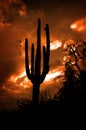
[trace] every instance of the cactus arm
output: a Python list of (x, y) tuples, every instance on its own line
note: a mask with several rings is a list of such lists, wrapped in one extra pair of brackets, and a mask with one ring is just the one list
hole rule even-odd
[(32, 44), (31, 49), (31, 75), (35, 76), (34, 75), (34, 44)]
[(28, 52), (28, 39), (26, 37), (25, 42), (25, 63), (26, 69), (26, 73), (29, 79), (31, 80), (31, 76), (29, 67), (29, 63)]
[(45, 67), (46, 69), (46, 55), (45, 46), (43, 46), (43, 70), (41, 75), (40, 76), (40, 84), (44, 81), (46, 74)]
[(44, 72), (46, 65), (46, 53), (45, 46), (43, 46), (43, 72)]

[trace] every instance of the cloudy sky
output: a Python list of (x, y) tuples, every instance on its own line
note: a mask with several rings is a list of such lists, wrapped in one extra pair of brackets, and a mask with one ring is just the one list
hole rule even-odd
[[(48, 23), (50, 28), (51, 53), (50, 54), (50, 69), (49, 73), (46, 77), (45, 82), (41, 85), (44, 90), (45, 87), (48, 91), (48, 89), (52, 90), (53, 93), (58, 91), (58, 87), (62, 87), (61, 79), (63, 68), (63, 60), (64, 54), (63, 49), (63, 45), (67, 40), (71, 39), (76, 41), (77, 40), (86, 39), (86, 0), (52, 0), (54, 1), (48, 0), (0, 0), (0, 107), (3, 108), (13, 107), (13, 105), (15, 102), (17, 98), (26, 97), (31, 97), (31, 91), (32, 85), (30, 81), (26, 78), (25, 68), (24, 57), (24, 42), (25, 38), (29, 38), (29, 50), (32, 42), (36, 47), (36, 38), (37, 22), (38, 18), (40, 18), (42, 23), (42, 45), (46, 44), (45, 43), (45, 38), (44, 27), (46, 23)], [(74, 26), (75, 23), (78, 26)], [(29, 55), (30, 57), (30, 52)]]

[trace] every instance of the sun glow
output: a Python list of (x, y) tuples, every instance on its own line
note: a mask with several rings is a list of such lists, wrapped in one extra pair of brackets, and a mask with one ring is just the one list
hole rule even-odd
[(60, 47), (62, 46), (62, 42), (58, 40), (54, 40), (56, 41), (50, 43), (50, 50), (55, 50)]
[(72, 24), (70, 27), (73, 29), (77, 28), (77, 25), (76, 24)]
[(50, 73), (46, 75), (45, 81), (47, 82), (51, 81), (55, 78), (61, 75), (62, 75), (62, 71), (57, 71), (56, 69), (51, 71), (50, 72)]

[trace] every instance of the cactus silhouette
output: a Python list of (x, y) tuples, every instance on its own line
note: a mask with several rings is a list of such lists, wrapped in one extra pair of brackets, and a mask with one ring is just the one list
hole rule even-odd
[[(36, 56), (34, 56), (34, 44), (32, 44), (31, 49), (31, 71), (29, 65), (28, 49), (28, 40), (26, 37), (25, 42), (25, 56), (26, 72), (27, 76), (31, 81), (33, 85), (32, 100), (34, 105), (35, 104), (39, 104), (39, 95), (40, 91), (39, 88), (40, 90), (40, 85), (44, 80), (46, 75), (49, 71), (49, 65), (50, 49), (50, 40), (49, 27), (47, 23), (46, 26), (44, 29), (46, 33), (46, 46), (43, 46), (43, 67), (41, 67), (41, 21), (42, 20), (38, 19), (38, 23), (37, 34), (37, 45), (36, 52)], [(41, 68), (43, 68), (42, 72), (41, 73)]]

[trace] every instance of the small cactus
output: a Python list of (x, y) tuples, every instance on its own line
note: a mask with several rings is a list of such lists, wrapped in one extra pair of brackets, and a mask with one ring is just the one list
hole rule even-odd
[(38, 23), (37, 34), (37, 43), (36, 56), (34, 56), (34, 44), (32, 44), (31, 49), (31, 69), (30, 71), (29, 65), (28, 50), (28, 40), (26, 37), (25, 42), (25, 56), (26, 72), (27, 76), (31, 81), (33, 85), (33, 87), (32, 100), (34, 104), (39, 104), (39, 93), (40, 85), (44, 80), (46, 75), (49, 71), (49, 65), (50, 49), (50, 40), (49, 27), (47, 23), (46, 26), (44, 29), (46, 33), (46, 46), (43, 46), (43, 70), (41, 73), (41, 21), (42, 20), (38, 19)]

